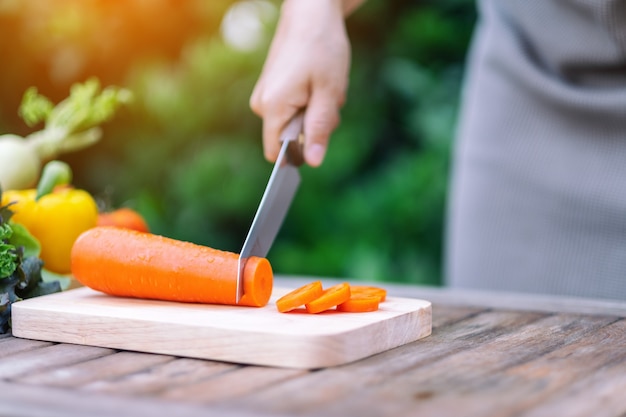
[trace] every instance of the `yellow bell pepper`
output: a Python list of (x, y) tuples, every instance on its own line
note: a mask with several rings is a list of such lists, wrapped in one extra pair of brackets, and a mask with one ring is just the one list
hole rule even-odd
[(70, 254), (74, 242), (81, 233), (96, 226), (98, 215), (98, 210), (95, 200), (87, 191), (65, 187), (58, 187), (51, 192), (37, 198), (38, 190), (33, 189), (4, 191), (2, 195), (2, 205), (15, 201), (11, 208), (14, 213), (12, 220), (25, 226), (32, 235), (38, 239), (41, 246), (40, 258), (44, 261), (44, 268), (59, 274), (67, 274), (71, 272)]

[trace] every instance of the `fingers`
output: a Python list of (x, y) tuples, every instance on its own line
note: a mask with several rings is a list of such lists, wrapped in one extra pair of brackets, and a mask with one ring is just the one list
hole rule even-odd
[(250, 104), (253, 111), (263, 119), (263, 132), (262, 132), (264, 155), (267, 160), (271, 162), (275, 161), (278, 155), (281, 145), (279, 137), (282, 131), (291, 119), (301, 108), (305, 107), (307, 100), (306, 88), (294, 88), (293, 85), (298, 85), (301, 83), (295, 82), (283, 84), (274, 82), (272, 84), (275, 88), (271, 90), (266, 87), (262, 79), (261, 79), (255, 88), (251, 97)]
[(280, 133), (298, 111), (305, 109), (304, 131), (305, 143), (304, 155), (306, 163), (312, 166), (319, 166), (324, 159), (330, 135), (339, 123), (339, 111), (344, 102), (350, 61), (350, 48), (343, 19), (343, 11), (336, 2), (300, 1), (284, 2), (278, 27), (260, 77), (250, 98), (250, 107), (263, 121), (263, 145), (265, 158), (272, 162), (276, 161), (280, 148)]
[(278, 155), (281, 144), (279, 140), (281, 132), (300, 109), (306, 107), (303, 131), (305, 140), (304, 149), (304, 158), (306, 163), (313, 167), (319, 167), (323, 162), (331, 135), (338, 125), (340, 120), (340, 110), (344, 100), (344, 92), (339, 93), (323, 89), (314, 90), (309, 99), (305, 99), (295, 104), (290, 102), (286, 99), (280, 99), (263, 101), (261, 87), (252, 94), (251, 105), (253, 111), (263, 117), (263, 145), (265, 158), (269, 161), (274, 162)]
[(324, 159), (327, 150), (329, 139), (332, 133), (339, 124), (340, 116), (340, 108), (343, 100), (338, 98), (336, 94), (330, 94), (326, 91), (315, 91), (311, 97), (306, 110), (304, 124), (304, 135), (305, 139), (304, 152), (304, 158), (306, 163), (313, 167), (317, 167), (321, 165)]
[(298, 112), (298, 107), (292, 107), (290, 110), (286, 109), (272, 113), (267, 113), (263, 120), (263, 142), (265, 158), (269, 161), (274, 162), (277, 158), (281, 147), (280, 136), (281, 133), (291, 119)]

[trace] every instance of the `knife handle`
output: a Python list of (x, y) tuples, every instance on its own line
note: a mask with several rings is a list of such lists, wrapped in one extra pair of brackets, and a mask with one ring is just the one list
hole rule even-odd
[(304, 110), (300, 110), (288, 123), (280, 135), (280, 142), (290, 141), (287, 148), (287, 156), (289, 163), (295, 166), (299, 166), (304, 163), (303, 150), (304, 145), (303, 138), (303, 134)]

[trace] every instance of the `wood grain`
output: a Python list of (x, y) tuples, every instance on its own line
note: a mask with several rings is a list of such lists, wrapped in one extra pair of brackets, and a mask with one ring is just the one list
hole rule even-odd
[(233, 402), (237, 405), (237, 399), (256, 392), (262, 391), (267, 387), (275, 384), (287, 382), (306, 374), (308, 371), (297, 369), (275, 368), (276, 367), (262, 368), (251, 366), (245, 366), (220, 375), (216, 378), (210, 378), (192, 385), (182, 386), (172, 386), (163, 392), (162, 397), (167, 399), (182, 400), (191, 403), (210, 403)]
[[(545, 317), (478, 345), (471, 345), (455, 354), (405, 372), (394, 379), (387, 379), (374, 390), (362, 391), (351, 397), (346, 397), (322, 411), (327, 415), (337, 415), (341, 409), (349, 408), (358, 412), (362, 408), (362, 397), (367, 395), (368, 401), (383, 404), (385, 414), (397, 416), (427, 415), (448, 416), (462, 415), (467, 416), (493, 415), (498, 416), (515, 416), (528, 405), (543, 398), (551, 393), (543, 378), (556, 371), (574, 378), (584, 375), (571, 367), (595, 367), (593, 361), (586, 365), (580, 364), (574, 356), (559, 364), (553, 360), (559, 351), (571, 353), (583, 344), (594, 343), (589, 335), (604, 333), (603, 328), (616, 320), (595, 316), (556, 315)], [(525, 381), (510, 376), (511, 369), (522, 368), (537, 360), (551, 365), (547, 368), (541, 368), (536, 375), (528, 375)], [(544, 358), (552, 358), (548, 362)]]
[(12, 379), (17, 382), (34, 385), (42, 385), (54, 387), (79, 388), (91, 383), (104, 380), (116, 380), (130, 374), (141, 374), (149, 372), (155, 366), (176, 360), (173, 356), (149, 354), (134, 352), (116, 352), (95, 359), (66, 364), (65, 366), (48, 369), (42, 369), (33, 370), (27, 374)]
[(0, 416), (29, 417), (135, 417), (141, 416), (160, 417), (262, 417), (263, 413), (253, 413), (232, 409), (224, 409), (220, 407), (213, 407), (209, 409), (200, 405), (169, 401), (153, 397), (148, 400), (144, 398), (119, 395), (115, 396), (106, 394), (71, 390), (52, 387), (30, 386), (0, 381)]
[(26, 351), (12, 355), (9, 360), (0, 361), (0, 378), (14, 378), (32, 372), (58, 367), (67, 364), (72, 364), (80, 361), (92, 359), (110, 354), (113, 350), (97, 347), (71, 345), (67, 344), (56, 344), (40, 348)]
[(428, 336), (431, 332), (431, 305), (429, 301), (389, 297), (378, 311), (365, 313), (343, 313), (331, 311), (315, 315), (295, 312), (287, 314), (278, 313), (274, 300), (286, 291), (276, 291), (270, 303), (265, 308), (255, 308), (215, 305), (179, 303), (111, 297), (86, 288), (82, 288), (27, 300), (15, 304), (12, 309), (13, 333), (17, 337), (104, 347), (241, 363), (307, 369), (333, 366), (354, 361)]
[(32, 340), (27, 340), (11, 338), (0, 339), (0, 359), (17, 353), (41, 348), (52, 345), (52, 343), (40, 341)]
[(120, 395), (149, 396), (159, 396), (163, 392), (174, 387), (182, 388), (191, 386), (231, 371), (237, 369), (240, 365), (186, 358), (179, 358), (175, 360), (155, 365), (139, 372), (134, 372), (114, 378), (102, 378), (81, 386), (82, 390), (93, 392), (112, 393)]
[[(247, 397), (245, 406), (251, 409), (269, 410), (274, 413), (296, 414), (341, 415), (342, 407), (349, 403), (351, 407), (359, 408), (359, 412), (350, 415), (367, 415), (367, 409), (375, 403), (378, 410), (386, 405), (376, 396), (377, 388), (388, 381), (392, 383), (402, 378), (405, 373), (422, 368), (462, 353), (472, 347), (477, 349), (485, 343), (507, 334), (513, 334), (525, 325), (539, 320), (546, 316), (541, 314), (488, 311), (477, 315), (471, 315), (465, 319), (456, 321), (447, 326), (435, 328), (432, 335), (418, 343), (411, 343), (357, 362), (308, 374), (296, 379), (273, 385)], [(372, 398), (356, 400), (354, 405), (348, 398), (361, 398), (361, 393), (368, 393), (373, 392)], [(289, 401), (281, 400), (289, 397)]]
[[(597, 416), (604, 417), (625, 417), (626, 412), (626, 319), (616, 314), (622, 306), (608, 305), (604, 316), (602, 303), (583, 303), (578, 314), (572, 300), (547, 299), (523, 306), (526, 296), (514, 300), (507, 306), (491, 306), (469, 292), (464, 298), (460, 292), (448, 299), (443, 291), (432, 305), (432, 336), (341, 365), (314, 370), (244, 365), (215, 361), (19, 339), (9, 336), (0, 339), (0, 415), (71, 417), (87, 415), (97, 417), (111, 416), (122, 417), (139, 415), (195, 417), (218, 416), (261, 417), (274, 416), (333, 417), (354, 416), (487, 417)], [(418, 296), (420, 288), (400, 287), (389, 294)]]

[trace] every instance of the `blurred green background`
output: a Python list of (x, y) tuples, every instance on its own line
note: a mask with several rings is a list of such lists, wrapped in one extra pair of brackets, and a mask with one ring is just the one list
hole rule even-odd
[[(103, 85), (125, 86), (134, 92), (136, 101), (104, 126), (104, 140), (91, 148), (61, 157), (74, 169), (75, 185), (86, 189), (111, 207), (130, 206), (144, 214), (153, 232), (238, 253), (273, 167), (262, 157), (260, 120), (249, 110), (248, 99), (262, 66), (278, 15), (279, 1), (165, 0), (0, 0), (0, 133), (29, 133), (16, 113), (24, 90), (32, 85), (56, 102), (68, 95), (70, 85), (96, 75)], [(350, 88), (340, 127), (333, 136), (324, 165), (319, 169), (303, 168), (303, 182), (269, 257), (276, 273), (440, 285), (446, 189), (465, 55), (476, 18), (473, 0), (370, 0), (346, 21), (354, 52)]]

